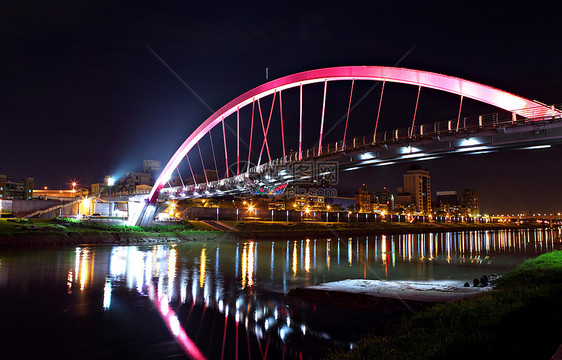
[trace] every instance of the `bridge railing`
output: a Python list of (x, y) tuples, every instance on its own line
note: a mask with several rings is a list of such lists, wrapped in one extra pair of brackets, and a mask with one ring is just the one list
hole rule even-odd
[[(539, 106), (532, 108), (510, 112), (499, 112), (460, 118), (418, 125), (413, 127), (395, 129), (377, 133), (357, 137), (323, 145), (320, 152), (321, 155), (328, 155), (343, 151), (357, 149), (368, 146), (379, 145), (383, 145), (400, 142), (405, 142), (427, 138), (462, 133), (462, 134), (508, 126), (516, 126), (520, 124), (527, 124), (531, 122), (544, 121), (548, 121), (561, 118), (562, 104), (551, 106), (551, 115), (544, 117), (544, 106)], [(318, 146), (304, 150), (302, 153), (302, 159), (311, 159), (319, 155)], [(298, 161), (298, 152), (290, 157), (289, 161)]]

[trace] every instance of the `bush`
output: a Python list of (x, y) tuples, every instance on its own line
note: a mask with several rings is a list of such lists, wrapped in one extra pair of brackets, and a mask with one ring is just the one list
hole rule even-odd
[(6, 220), (10, 222), (21, 223), (29, 223), (29, 219), (25, 218), (9, 218)]
[(186, 221), (183, 221), (179, 224), (155, 226), (151, 227), (146, 227), (123, 225), (118, 225), (104, 224), (99, 222), (86, 220), (79, 220), (72, 218), (56, 218), (57, 221), (62, 224), (67, 224), (86, 229), (114, 232), (151, 232), (155, 233), (174, 232), (181, 232), (194, 229), (193, 225)]

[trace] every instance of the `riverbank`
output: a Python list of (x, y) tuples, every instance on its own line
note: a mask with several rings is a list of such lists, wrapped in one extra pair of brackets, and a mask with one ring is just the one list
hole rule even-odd
[(86, 245), (145, 244), (155, 244), (186, 241), (219, 241), (232, 239), (229, 234), (216, 231), (208, 231), (204, 225), (185, 223), (174, 225), (157, 226), (149, 228), (143, 228), (131, 226), (111, 225), (85, 221), (81, 222), (70, 219), (31, 220), (11, 219), (0, 219), (0, 247), (62, 246)]
[(544, 224), (523, 224), (519, 225), (510, 223), (408, 223), (386, 222), (279, 222), (257, 221), (223, 221), (228, 225), (237, 229), (234, 235), (240, 238), (257, 240), (262, 239), (291, 239), (309, 237), (312, 232), (316, 238), (324, 238), (350, 236), (387, 235), (402, 234), (433, 233), (464, 231), (491, 230), (520, 229), (528, 229), (545, 228)]
[(462, 231), (521, 229), (532, 229), (544, 227), (544, 225), (532, 224), (521, 225), (502, 223), (472, 224), (466, 223), (398, 223), (382, 222), (378, 223), (316, 222), (223, 221), (225, 225), (237, 231), (220, 232), (202, 221), (184, 221), (178, 224), (155, 226), (144, 228), (134, 226), (112, 225), (90, 221), (79, 221), (72, 219), (0, 219), (0, 246), (42, 246), (86, 244), (90, 245), (107, 244), (140, 244), (191, 241), (224, 241), (272, 239), (299, 239), (309, 237), (313, 234), (317, 238), (330, 238), (337, 237), (452, 232)]
[(518, 359), (550, 359), (562, 342), (562, 251), (553, 251), (526, 262), (513, 271), (500, 278), (495, 289), (472, 298), (431, 306), (402, 321), (395, 329), (393, 334), (383, 336), (375, 334), (368, 335), (350, 352), (346, 349), (339, 349), (329, 354), (328, 359), (471, 359), (497, 359), (501, 358)]

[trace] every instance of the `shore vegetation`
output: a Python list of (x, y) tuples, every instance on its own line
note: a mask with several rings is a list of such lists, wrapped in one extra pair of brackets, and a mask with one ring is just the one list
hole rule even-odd
[(415, 314), (401, 323), (392, 335), (384, 336), (369, 335), (363, 338), (351, 352), (347, 349), (337, 349), (327, 356), (328, 359), (477, 359), (550, 359), (562, 342), (562, 251), (557, 250), (527, 261), (513, 271), (498, 279), (496, 288), (477, 297), (449, 303), (439, 304)]

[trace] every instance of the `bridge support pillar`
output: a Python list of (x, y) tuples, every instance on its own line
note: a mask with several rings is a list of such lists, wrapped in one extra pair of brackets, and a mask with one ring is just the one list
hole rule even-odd
[(134, 219), (134, 224), (135, 226), (139, 226), (146, 227), (151, 225), (156, 211), (156, 205), (150, 204), (145, 204), (142, 209), (139, 213), (137, 219)]

